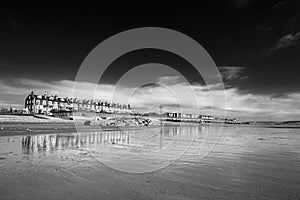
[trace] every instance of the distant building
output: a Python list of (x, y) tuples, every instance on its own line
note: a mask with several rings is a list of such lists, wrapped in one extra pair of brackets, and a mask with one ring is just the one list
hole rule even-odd
[(1, 108), (0, 111), (0, 113), (7, 113), (9, 110), (6, 108)]
[(182, 114), (177, 112), (168, 112), (167, 115), (168, 117), (173, 118), (181, 118), (182, 116)]
[(194, 114), (179, 113), (177, 112), (170, 112), (166, 113), (167, 115), (167, 117), (172, 118), (177, 118), (192, 119), (196, 119), (200, 118), (200, 115)]
[(116, 103), (112, 103), (100, 101), (89, 100), (83, 99), (85, 100), (80, 100), (76, 98), (72, 98), (64, 97), (66, 98), (61, 98), (57, 96), (39, 95), (33, 93), (35, 92), (31, 92), (25, 99), (25, 109), (28, 113), (43, 114), (47, 114), (47, 115), (55, 113), (64, 112), (88, 111), (94, 112), (117, 113), (132, 113), (131, 104), (123, 104), (123, 105)]
[(200, 118), (203, 120), (213, 120), (216, 118), (214, 116), (204, 115), (200, 115)]

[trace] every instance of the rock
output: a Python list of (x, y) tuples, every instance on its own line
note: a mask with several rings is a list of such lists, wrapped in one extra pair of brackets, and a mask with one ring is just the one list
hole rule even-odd
[(103, 119), (100, 117), (95, 117), (94, 121), (99, 121)]
[(88, 121), (85, 121), (83, 125), (91, 125), (92, 124), (90, 120), (86, 120)]

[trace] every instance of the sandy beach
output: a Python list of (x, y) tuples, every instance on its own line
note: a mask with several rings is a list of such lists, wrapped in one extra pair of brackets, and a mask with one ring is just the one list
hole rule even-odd
[[(97, 143), (98, 133), (74, 133), (71, 124), (31, 124), (25, 123), (21, 124), (1, 123), (3, 129), (14, 128), (11, 132), (3, 130), (0, 139), (0, 167), (1, 171), (0, 188), (0, 199), (300, 199), (300, 148), (299, 144), (300, 140), (299, 129), (254, 127), (244, 126), (226, 126), (213, 150), (205, 158), (199, 157), (199, 149), (204, 140), (203, 130), (215, 130), (212, 126), (202, 125), (196, 138), (183, 155), (163, 168), (147, 173), (127, 173), (110, 168), (107, 164), (107, 159), (114, 163), (118, 158), (106, 157), (97, 150), (99, 146), (105, 146), (103, 142)], [(113, 148), (126, 146), (140, 151), (152, 150), (159, 147), (151, 146), (145, 143), (141, 148), (135, 144), (134, 134), (138, 134), (137, 130), (130, 132), (130, 146), (125, 139), (119, 140), (120, 144), (106, 143), (111, 153)], [(166, 127), (164, 142), (167, 143), (171, 133), (177, 132), (180, 128), (170, 130)], [(188, 129), (183, 129), (184, 138), (188, 138), (193, 126)], [(150, 128), (143, 128), (143, 133), (151, 133)], [(122, 154), (113, 154), (113, 156), (127, 156), (126, 152)], [(32, 131), (27, 133), (26, 129), (30, 124)], [(79, 138), (84, 147), (79, 144), (75, 138)], [(114, 134), (114, 131), (109, 130), (108, 134)], [(184, 140), (180, 139), (183, 145)]]

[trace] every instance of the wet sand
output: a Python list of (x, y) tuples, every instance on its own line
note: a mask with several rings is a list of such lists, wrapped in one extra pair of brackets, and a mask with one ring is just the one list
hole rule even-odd
[[(198, 152), (203, 140), (203, 133), (199, 131), (199, 135), (184, 155), (167, 167), (153, 172), (138, 174), (126, 173), (114, 170), (103, 164), (101, 160), (95, 159), (96, 152), (90, 148), (83, 148), (79, 146), (72, 132), (54, 133), (47, 136), (21, 131), (15, 136), (0, 136), (0, 199), (300, 199), (300, 129), (252, 127), (240, 126), (229, 126), (224, 128), (223, 132), (213, 150), (204, 158), (199, 157)], [(59, 145), (52, 145), (44, 138), (55, 138)], [(37, 141), (42, 138), (40, 146), (35, 143), (28, 143), (28, 138)], [(82, 141), (88, 143), (97, 144), (88, 138)]]

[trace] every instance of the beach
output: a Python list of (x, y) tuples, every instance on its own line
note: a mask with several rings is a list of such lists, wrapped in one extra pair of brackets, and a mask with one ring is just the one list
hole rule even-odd
[[(145, 135), (159, 131), (159, 128), (144, 128), (127, 131), (128, 137), (120, 135), (111, 143), (112, 134), (115, 138), (115, 130), (109, 130), (100, 132), (88, 131), (81, 133), (74, 133), (72, 125), (67, 123), (51, 124), (25, 123), (13, 125), (9, 123), (2, 123), (1, 126), (5, 128), (21, 128), (21, 130), (13, 130), (10, 135), (7, 131), (0, 137), (0, 167), (1, 171), (0, 188), (0, 199), (299, 199), (300, 173), (300, 140), (299, 129), (238, 126), (225, 126), (215, 146), (206, 156), (202, 157), (199, 152), (205, 139), (203, 131), (216, 131), (214, 125), (207, 125), (171, 128), (165, 127), (163, 134), (163, 141), (166, 147), (175, 136), (178, 146), (168, 154), (174, 155), (174, 160), (159, 168), (145, 173), (129, 173), (114, 168), (113, 163), (129, 155), (127, 151), (129, 147), (136, 153), (141, 154), (150, 151), (157, 154), (157, 161), (153, 169), (165, 161), (158, 156), (163, 155), (155, 152), (162, 148), (157, 144), (159, 138), (144, 143), (134, 138), (142, 131)], [(189, 142), (183, 154), (176, 154), (182, 150), (180, 145), (184, 145)], [(108, 153), (105, 155), (99, 151), (104, 145)], [(191, 144), (189, 139), (194, 134), (198, 134)], [(26, 131), (27, 126), (31, 126), (32, 132)]]

